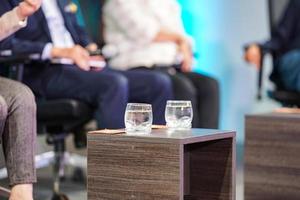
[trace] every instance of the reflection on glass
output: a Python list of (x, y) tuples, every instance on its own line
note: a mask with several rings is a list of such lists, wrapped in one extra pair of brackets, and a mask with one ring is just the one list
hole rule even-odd
[(127, 106), (125, 114), (125, 120), (126, 132), (129, 133), (150, 133), (153, 121), (152, 106), (148, 104), (128, 103)]
[(180, 130), (186, 130), (191, 129), (192, 126), (193, 112), (191, 101), (168, 101), (167, 104), (165, 112), (165, 118), (169, 129)]

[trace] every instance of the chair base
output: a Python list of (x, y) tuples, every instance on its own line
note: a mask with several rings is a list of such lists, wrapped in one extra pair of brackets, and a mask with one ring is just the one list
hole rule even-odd
[[(66, 152), (64, 155), (63, 161), (64, 163), (64, 167), (72, 167), (81, 169), (85, 171), (87, 170), (87, 158), (83, 156), (77, 154), (73, 154)], [(35, 157), (36, 169), (42, 169), (50, 166), (54, 164), (55, 160), (55, 153), (54, 151), (51, 151), (38, 155)], [(6, 168), (2, 168), (1, 170), (0, 168), (0, 180), (8, 177), (7, 170)]]
[[(60, 192), (60, 181), (65, 175), (64, 171), (65, 167), (72, 167), (76, 169), (76, 170), (80, 169), (86, 172), (87, 170), (87, 159), (86, 157), (75, 154), (71, 154), (67, 152), (59, 152), (51, 151), (38, 155), (35, 157), (36, 169), (40, 169), (45, 168), (52, 165), (54, 166), (54, 174), (53, 191), (53, 195), (52, 200), (68, 200), (67, 196), (61, 193)], [(0, 188), (0, 196), (9, 197), (11, 191)], [(4, 169), (0, 169), (0, 179), (8, 178), (7, 177), (7, 172), (6, 168), (2, 168)]]

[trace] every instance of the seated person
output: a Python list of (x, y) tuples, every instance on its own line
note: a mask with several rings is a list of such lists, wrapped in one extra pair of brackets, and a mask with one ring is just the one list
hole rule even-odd
[[(36, 174), (34, 162), (36, 137), (36, 106), (34, 97), (30, 89), (20, 83), (1, 77), (0, 78), (0, 144), (2, 141), (10, 185), (12, 188), (9, 200), (33, 200), (33, 190), (32, 185), (36, 180)], [(26, 25), (26, 18), (37, 10), (41, 4), (41, 0), (25, 0), (11, 11), (4, 14), (0, 19), (0, 40), (1, 40)]]
[(296, 91), (300, 92), (300, 25), (300, 1), (296, 0), (291, 0), (288, 5), (278, 25), (274, 31), (270, 40), (263, 44), (252, 44), (247, 50), (245, 54), (245, 58), (247, 62), (254, 64), (258, 69), (262, 60), (262, 53), (272, 53), (275, 59), (274, 67), (273, 72), (271, 76), (271, 80), (278, 86), (282, 89)]
[(117, 49), (117, 55), (110, 60), (110, 65), (116, 69), (126, 71), (134, 71), (134, 69), (147, 68), (150, 73), (154, 71), (159, 71), (169, 75), (172, 80), (173, 84), (175, 99), (180, 100), (191, 100), (194, 110), (194, 114), (193, 127), (210, 128), (217, 128), (219, 115), (219, 90), (217, 81), (204, 75), (192, 72), (193, 59), (192, 44), (190, 37), (185, 32), (181, 18), (180, 8), (176, 0), (107, 0), (103, 8), (104, 34), (104, 39), (106, 44)]
[[(99, 128), (124, 128), (124, 116), (126, 105), (129, 101), (148, 103), (152, 104), (154, 115), (154, 123), (159, 124), (164, 124), (164, 110), (167, 100), (172, 98), (172, 93), (171, 82), (168, 77), (156, 72), (149, 73), (141, 70), (133, 72), (128, 72), (120, 73), (106, 67), (102, 70), (96, 70), (92, 68), (89, 63), (94, 58), (89, 55), (89, 51), (93, 51), (97, 49), (97, 45), (91, 41), (83, 27), (79, 26), (76, 17), (76, 10), (70, 1), (58, 0), (46, 0), (42, 2), (42, 8), (35, 14), (28, 19), (28, 26), (19, 32), (2, 44), (2, 48), (9, 47), (15, 54), (38, 54), (44, 62), (34, 62), (25, 67), (24, 82), (39, 96), (48, 99), (70, 98), (79, 100), (87, 103), (95, 108)], [(74, 64), (55, 63), (51, 62), (54, 58), (59, 59), (63, 58), (72, 61)], [(9, 0), (12, 6), (18, 4), (20, 0)], [(0, 0), (0, 4), (7, 0)], [(95, 59), (102, 59), (100, 56)]]

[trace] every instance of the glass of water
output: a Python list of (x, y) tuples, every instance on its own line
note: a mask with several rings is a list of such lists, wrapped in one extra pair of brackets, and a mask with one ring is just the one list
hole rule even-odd
[(150, 104), (132, 103), (128, 103), (127, 106), (125, 114), (125, 121), (126, 133), (142, 133), (140, 134), (146, 133), (150, 133), (152, 129), (153, 117), (152, 111), (152, 107)]
[(191, 101), (168, 101), (167, 104), (165, 112), (165, 118), (167, 123), (167, 127), (170, 129), (177, 130), (186, 130), (191, 129), (192, 125), (193, 115), (193, 111)]

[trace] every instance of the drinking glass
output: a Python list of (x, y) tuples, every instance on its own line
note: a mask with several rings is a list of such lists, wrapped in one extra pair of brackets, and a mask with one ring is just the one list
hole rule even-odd
[(129, 103), (126, 108), (125, 117), (125, 122), (126, 132), (129, 133), (149, 133), (151, 132), (153, 120), (152, 107), (150, 104), (133, 103)]
[(167, 127), (170, 129), (179, 130), (186, 130), (191, 129), (192, 126), (193, 112), (191, 101), (168, 101), (167, 104), (165, 112), (165, 118), (167, 123)]

